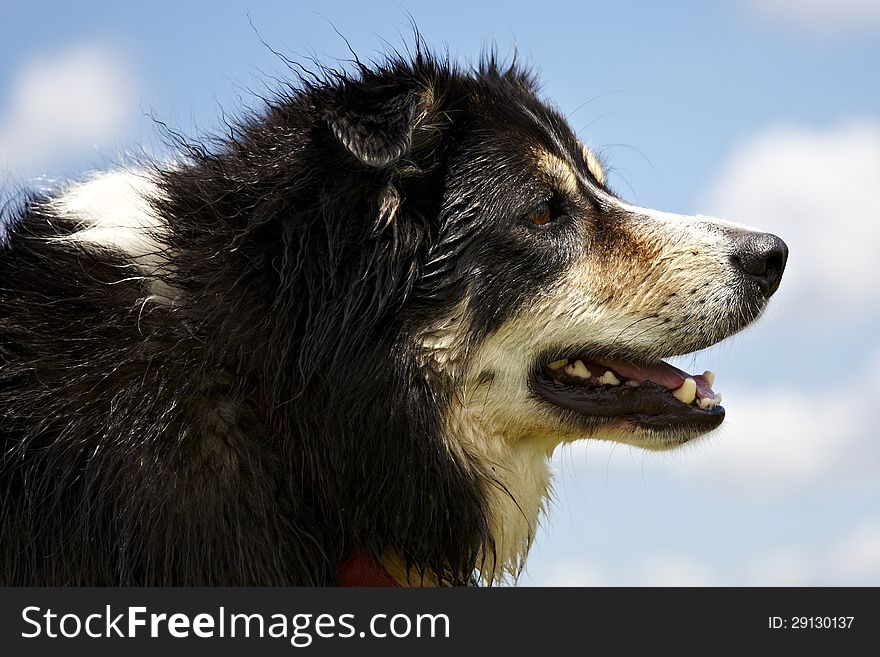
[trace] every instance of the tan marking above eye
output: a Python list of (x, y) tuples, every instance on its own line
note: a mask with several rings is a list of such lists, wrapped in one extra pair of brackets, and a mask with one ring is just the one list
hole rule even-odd
[(593, 176), (601, 185), (605, 185), (605, 173), (597, 156), (583, 144), (581, 144), (582, 154), (588, 169)]
[(577, 178), (570, 165), (555, 155), (547, 151), (541, 151), (539, 154), (538, 164), (540, 169), (549, 179), (550, 184), (558, 189), (564, 194), (574, 196), (578, 194)]

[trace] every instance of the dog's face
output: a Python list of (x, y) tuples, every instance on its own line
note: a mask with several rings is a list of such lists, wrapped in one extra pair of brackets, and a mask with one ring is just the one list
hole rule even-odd
[(780, 280), (787, 251), (780, 239), (717, 219), (668, 214), (627, 204), (606, 188), (606, 175), (597, 157), (581, 143), (560, 115), (524, 92), (502, 96), (488, 88), (473, 101), (460, 146), (449, 167), (444, 220), (460, 231), (472, 231), (469, 247), (456, 257), (468, 283), (457, 307), (434, 325), (426, 327), (422, 339), (431, 364), (461, 384), (461, 403), (491, 433), (512, 440), (537, 438), (556, 442), (588, 437), (616, 440), (654, 449), (671, 448), (719, 426), (725, 416), (710, 373), (691, 376), (659, 360), (705, 348), (741, 329), (758, 317)]

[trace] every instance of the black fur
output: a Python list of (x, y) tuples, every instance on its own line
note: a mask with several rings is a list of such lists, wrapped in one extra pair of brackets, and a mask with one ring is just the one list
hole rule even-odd
[(149, 302), (144, 276), (119, 254), (89, 251), (48, 239), (77, 230), (36, 196), (12, 217), (7, 247), (0, 257), (0, 583), (7, 585), (331, 585), (339, 565), (354, 548), (380, 559), (389, 547), (416, 570), (453, 585), (473, 584), (480, 554), (492, 553), (483, 492), (492, 476), (455, 456), (444, 444), (439, 423), (453, 388), (419, 361), (417, 330), (448, 314), (471, 285), (479, 291), (471, 340), (479, 340), (533, 294), (530, 284), (563, 269), (566, 249), (524, 243), (513, 222), (542, 198), (520, 163), (530, 143), (575, 139), (555, 112), (539, 102), (530, 74), (489, 61), (470, 74), (420, 51), (410, 60), (395, 57), (382, 65), (308, 76), (212, 146), (186, 145), (184, 165), (153, 170), (161, 191), (151, 202), (169, 227), (163, 282), (182, 292), (174, 305)]

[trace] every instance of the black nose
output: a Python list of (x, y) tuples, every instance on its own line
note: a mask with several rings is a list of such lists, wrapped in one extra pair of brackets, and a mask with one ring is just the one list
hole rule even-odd
[(788, 256), (788, 246), (778, 237), (768, 233), (745, 233), (735, 238), (735, 248), (732, 258), (735, 264), (752, 280), (756, 282), (765, 297), (769, 297), (778, 289)]

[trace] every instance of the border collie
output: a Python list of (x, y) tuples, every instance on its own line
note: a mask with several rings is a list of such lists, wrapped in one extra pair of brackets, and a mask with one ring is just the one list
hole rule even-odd
[(558, 111), (541, 99), (530, 72), (489, 59), (469, 71), (419, 49), (413, 56), (307, 75), (210, 145), (183, 144), (180, 160), (97, 174), (43, 196), (31, 195), (7, 214), (8, 236), (0, 255), (0, 583), (7, 585), (464, 585), (495, 582), (520, 572), (549, 492), (548, 458), (559, 444), (580, 439), (614, 440), (655, 450), (674, 448), (718, 427), (725, 415), (710, 372), (692, 376), (660, 360), (709, 347), (755, 321), (780, 282), (788, 251), (781, 239), (714, 218), (669, 214), (630, 205), (608, 188), (601, 161), (577, 137)]

